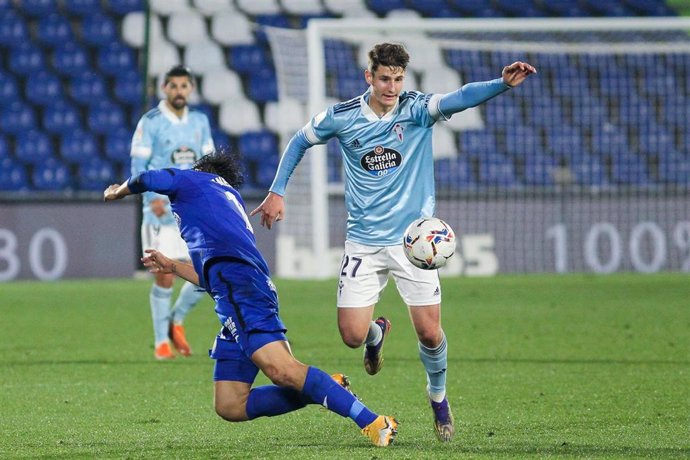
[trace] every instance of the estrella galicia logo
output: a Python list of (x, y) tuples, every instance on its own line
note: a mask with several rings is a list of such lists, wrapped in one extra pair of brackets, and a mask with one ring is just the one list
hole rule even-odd
[(396, 150), (380, 146), (376, 146), (373, 151), (366, 153), (361, 159), (361, 166), (370, 174), (378, 177), (387, 175), (396, 170), (402, 164), (402, 155)]
[(188, 169), (193, 165), (197, 158), (196, 153), (191, 149), (185, 146), (182, 146), (172, 152), (171, 157), (172, 162), (177, 168), (182, 169)]

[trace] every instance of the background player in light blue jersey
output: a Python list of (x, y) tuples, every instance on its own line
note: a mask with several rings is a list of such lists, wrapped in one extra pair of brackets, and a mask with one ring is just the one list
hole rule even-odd
[[(104, 199), (108, 201), (122, 198), (130, 194), (154, 191), (169, 196), (172, 202), (172, 209), (190, 252), (192, 263), (176, 262), (157, 250), (148, 250), (143, 262), (156, 273), (175, 274), (204, 288), (215, 299), (215, 308), (221, 327), (210, 354), (216, 361), (214, 372), (215, 409), (219, 416), (229, 421), (244, 421), (263, 416), (274, 416), (297, 410), (308, 404), (320, 404), (341, 416), (351, 418), (375, 446), (388, 446), (397, 435), (397, 422), (394, 418), (373, 413), (348, 391), (348, 379), (340, 373), (330, 376), (318, 368), (301, 363), (294, 358), (285, 335), (286, 329), (279, 316), (278, 298), (265, 261), (257, 248), (251, 225), (246, 215), (243, 200), (235, 188), (241, 180), (235, 160), (227, 154), (215, 153), (201, 158), (191, 170), (169, 169), (148, 171), (132, 177), (122, 185), (114, 184), (104, 191)], [(251, 388), (259, 369), (275, 384)]]
[[(183, 66), (175, 66), (166, 73), (162, 88), (166, 98), (160, 101), (157, 107), (147, 112), (139, 121), (132, 140), (131, 155), (131, 173), (135, 175), (144, 171), (172, 167), (188, 170), (202, 155), (215, 151), (208, 119), (204, 113), (189, 108), (187, 102), (194, 87), (194, 80), (191, 71)], [(204, 294), (189, 282), (185, 282), (174, 305), (171, 309), (174, 275), (157, 272), (149, 295), (153, 323), (155, 348), (154, 355), (159, 360), (175, 358), (168, 339), (171, 338), (176, 349), (184, 356), (190, 356), (191, 350), (184, 333), (183, 321), (189, 311), (196, 305)], [(143, 214), (141, 236), (143, 249), (158, 249), (178, 260), (189, 260), (187, 248), (180, 236), (178, 229), (170, 209), (168, 197), (147, 192), (143, 197)]]
[(261, 223), (269, 228), (285, 214), (283, 197), (290, 176), (307, 149), (335, 137), (339, 140), (345, 168), (345, 197), (348, 214), (345, 248), (338, 288), (338, 325), (343, 342), (354, 349), (365, 343), (364, 364), (368, 374), (377, 374), (383, 364), (382, 345), (391, 323), (383, 316), (372, 321), (375, 306), (391, 274), (395, 280), (399, 293), (406, 304), (419, 341), (419, 354), (427, 374), (427, 390), (434, 417), (435, 432), (441, 441), (451, 441), (455, 431), (453, 418), (446, 394), (447, 344), (440, 320), (441, 289), (437, 271), (427, 271), (414, 267), (404, 256), (401, 242), (405, 228), (416, 218), (433, 216), (435, 205), (432, 146), (432, 128), (437, 121), (449, 119), (453, 114), (482, 103), (521, 83), (537, 70), (527, 63), (516, 62), (503, 68), (501, 79), (467, 84), (452, 93), (441, 95), (402, 90), (409, 55), (401, 44), (381, 43), (369, 51), (369, 64), (363, 75), (370, 87), (366, 93), (354, 99), (334, 105), (316, 116), (291, 139), (284, 153), (268, 196), (251, 214), (261, 213)]

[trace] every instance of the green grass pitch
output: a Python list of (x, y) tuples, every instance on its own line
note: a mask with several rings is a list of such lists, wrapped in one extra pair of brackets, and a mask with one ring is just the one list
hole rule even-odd
[(389, 317), (394, 325), (386, 344), (384, 369), (376, 376), (367, 376), (361, 364), (361, 350), (351, 350), (340, 342), (335, 319), (335, 282), (278, 281), (282, 313), (296, 358), (330, 372), (342, 371), (351, 377), (353, 388), (374, 411), (397, 416), (401, 427), (395, 444), (385, 450), (371, 446), (353, 423), (315, 405), (285, 416), (232, 425), (216, 416), (212, 406), (212, 363), (206, 352), (219, 326), (209, 298), (187, 318), (188, 335), (195, 352), (191, 358), (154, 362), (148, 301), (149, 281), (113, 280), (0, 284), (0, 458), (341, 458), (345, 459), (528, 458), (681, 458), (690, 456), (690, 286), (687, 274), (659, 275), (571, 276), (542, 275), (444, 279), (443, 323), (449, 342), (448, 392), (456, 417), (457, 437), (449, 444), (436, 441), (424, 392), (425, 380), (408, 315), (391, 282), (376, 312)]

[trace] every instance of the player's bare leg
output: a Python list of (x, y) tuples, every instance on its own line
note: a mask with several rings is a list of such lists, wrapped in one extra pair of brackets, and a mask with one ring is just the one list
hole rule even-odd
[(364, 358), (364, 366), (367, 373), (373, 375), (379, 372), (383, 364), (383, 346), (384, 340), (391, 328), (391, 324), (386, 318), (382, 317), (372, 320), (372, 316), (374, 311), (375, 305), (361, 308), (338, 308), (338, 323), (341, 336), (344, 343), (352, 348), (357, 348), (365, 343)]

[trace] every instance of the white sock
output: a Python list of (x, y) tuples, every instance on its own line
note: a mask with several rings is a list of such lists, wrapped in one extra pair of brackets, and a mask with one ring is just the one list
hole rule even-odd
[(381, 328), (375, 321), (371, 321), (370, 324), (368, 333), (365, 342), (366, 345), (375, 345), (379, 343), (383, 336), (383, 332)]

